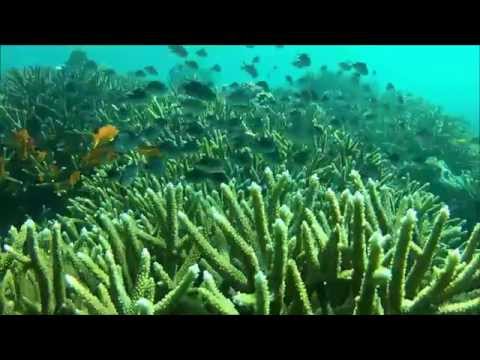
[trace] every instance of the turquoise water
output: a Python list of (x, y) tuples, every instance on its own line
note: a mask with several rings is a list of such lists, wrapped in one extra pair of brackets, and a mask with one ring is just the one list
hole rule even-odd
[[(317, 69), (323, 64), (334, 68), (339, 61), (349, 60), (366, 62), (377, 74), (372, 80), (382, 86), (389, 82), (393, 83), (397, 89), (414, 93), (442, 107), (446, 112), (463, 117), (476, 133), (478, 129), (479, 117), (479, 90), (480, 46), (287, 46), (280, 48), (269, 46), (257, 46), (253, 48), (242, 46), (209, 46), (194, 45), (186, 47), (193, 53), (204, 46), (208, 53), (208, 57), (202, 59), (195, 57), (201, 67), (210, 67), (218, 62), (223, 69), (216, 79), (217, 84), (251, 80), (247, 73), (240, 69), (243, 62), (250, 62), (254, 56), (260, 56), (260, 62), (257, 67), (259, 74), (259, 80), (266, 80), (273, 86), (285, 84), (285, 75), (290, 75), (294, 78), (299, 77), (304, 71), (290, 65), (298, 53), (307, 52), (312, 58), (312, 69)], [(73, 49), (84, 49), (89, 56), (100, 64), (114, 68), (120, 72), (134, 71), (147, 65), (155, 65), (161, 78), (165, 79), (171, 67), (183, 60), (170, 52), (166, 46), (2, 46), (2, 71), (9, 68), (36, 65), (61, 65)], [(277, 69), (273, 70), (275, 64)]]

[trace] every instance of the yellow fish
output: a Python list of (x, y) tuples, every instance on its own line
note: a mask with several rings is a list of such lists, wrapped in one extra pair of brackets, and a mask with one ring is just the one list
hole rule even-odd
[(112, 142), (116, 137), (119, 133), (119, 131), (115, 126), (111, 125), (106, 125), (99, 128), (94, 132), (93, 137), (93, 147), (94, 149), (98, 146), (104, 143)]

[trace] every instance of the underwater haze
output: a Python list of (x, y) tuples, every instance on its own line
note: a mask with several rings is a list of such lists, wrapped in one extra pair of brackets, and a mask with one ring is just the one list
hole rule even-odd
[[(283, 85), (286, 73), (297, 78), (304, 69), (292, 69), (291, 62), (298, 53), (307, 53), (311, 56), (312, 68), (318, 69), (322, 64), (334, 68), (338, 62), (351, 60), (366, 62), (371, 70), (376, 70), (376, 80), (381, 87), (391, 81), (399, 90), (411, 92), (441, 107), (450, 114), (463, 117), (475, 134), (479, 131), (480, 46), (429, 46), (425, 45), (405, 46), (401, 45), (383, 46), (344, 45), (338, 46), (286, 46), (281, 49), (271, 46), (256, 46), (252, 48), (236, 45), (217, 45), (211, 46), (193, 45), (187, 47), (193, 51), (203, 48), (207, 49), (209, 56), (198, 62), (203, 66), (212, 66), (216, 63), (221, 64), (223, 70), (218, 77), (218, 83), (227, 83), (250, 80), (248, 74), (241, 70), (241, 65), (248, 59), (258, 55), (261, 60), (258, 65), (259, 79), (268, 81), (272, 86)], [(165, 79), (170, 68), (178, 62), (178, 57), (168, 50), (166, 46), (96, 46), (2, 46), (1, 61), (2, 71), (11, 68), (37, 65), (52, 66), (63, 64), (72, 50), (81, 49), (87, 52), (90, 57), (99, 63), (125, 73), (146, 65), (155, 65), (161, 78)], [(278, 69), (272, 70), (272, 65), (277, 65)]]
[(480, 314), (480, 143), (478, 133), (479, 91), (479, 46), (228, 46), (171, 45), (165, 46), (1, 46), (0, 111), (0, 314), (80, 315), (117, 315), (208, 314), (239, 315), (329, 315)]

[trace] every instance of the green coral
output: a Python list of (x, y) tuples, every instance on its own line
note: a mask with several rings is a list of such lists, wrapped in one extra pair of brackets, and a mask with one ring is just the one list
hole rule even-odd
[[(29, 220), (20, 229), (12, 228), (1, 255), (0, 309), (4, 313), (81, 314), (135, 314), (140, 315), (178, 313), (251, 314), (414, 314), (475, 313), (479, 309), (474, 293), (480, 289), (480, 255), (475, 250), (478, 240), (479, 224), (456, 251), (443, 241), (446, 234), (459, 225), (455, 219), (449, 219), (448, 210), (416, 187), (407, 198), (374, 181), (363, 187), (361, 180), (355, 173), (348, 188), (359, 190), (353, 194), (350, 190), (339, 193), (311, 182), (311, 178), (293, 178), (287, 173), (267, 173), (265, 183), (253, 184), (246, 191), (234, 182), (220, 186), (221, 192), (188, 185), (181, 187), (183, 194), (178, 196), (180, 185), (143, 180), (134, 184), (125, 197), (113, 196), (117, 211), (103, 201), (105, 194), (101, 187), (90, 187), (90, 201), (96, 206), (83, 209), (83, 217), (76, 217), (73, 207), (69, 231), (57, 221), (42, 229)], [(83, 198), (77, 198), (71, 203), (87, 203)], [(133, 197), (137, 204), (128, 212)]]

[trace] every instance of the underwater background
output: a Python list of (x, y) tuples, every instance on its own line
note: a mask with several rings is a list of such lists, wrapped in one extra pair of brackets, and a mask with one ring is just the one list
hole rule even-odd
[(75, 315), (176, 315), (180, 314), (265, 315), (357, 315), (480, 314), (480, 229), (479, 46), (230, 46), (172, 45), (164, 46), (0, 46), (0, 314)]
[[(296, 77), (302, 73), (302, 69), (292, 69), (290, 65), (291, 59), (299, 53), (305, 52), (310, 54), (314, 68), (324, 64), (333, 68), (338, 62), (353, 59), (368, 63), (370, 68), (377, 71), (376, 80), (382, 89), (388, 82), (394, 83), (398, 89), (410, 92), (442, 107), (447, 113), (463, 117), (475, 134), (479, 132), (480, 72), (480, 46), (438, 45), (410, 45), (359, 45), (285, 46), (281, 53), (273, 46), (257, 46), (253, 48), (237, 45), (215, 45), (206, 47), (210, 55), (199, 63), (206, 68), (220, 62), (224, 70), (217, 80), (220, 84), (249, 80), (248, 74), (241, 70), (241, 65), (248, 58), (258, 54), (262, 60), (257, 66), (263, 80), (267, 80), (271, 86), (283, 85), (286, 73)], [(63, 63), (73, 49), (83, 49), (98, 63), (125, 73), (136, 69), (144, 64), (156, 65), (160, 78), (166, 79), (169, 69), (178, 62), (178, 57), (169, 51), (166, 46), (99, 45), (91, 46), (21, 46), (3, 45), (1, 55), (1, 72), (12, 67), (35, 66), (55, 66)], [(272, 71), (272, 64), (278, 65), (278, 70)], [(202, 45), (190, 46), (200, 49)]]

